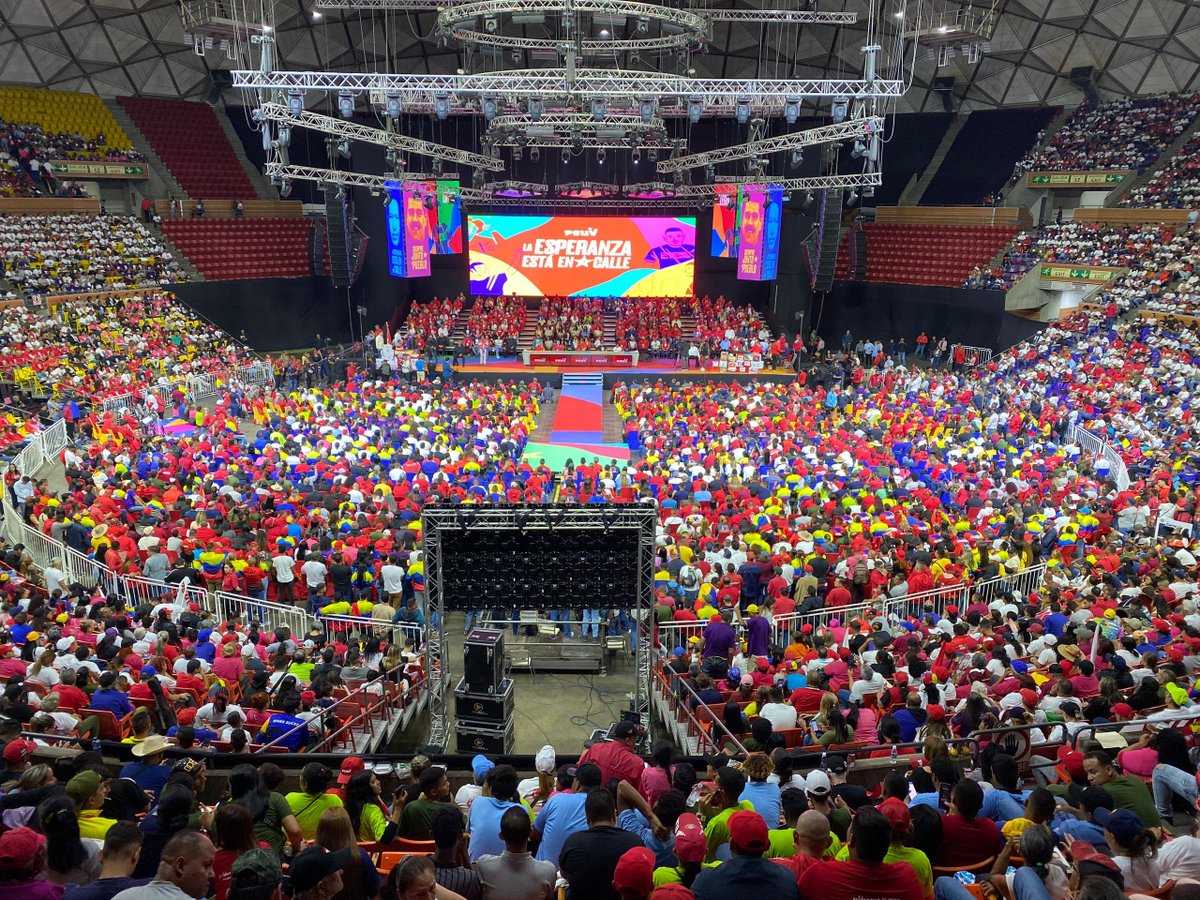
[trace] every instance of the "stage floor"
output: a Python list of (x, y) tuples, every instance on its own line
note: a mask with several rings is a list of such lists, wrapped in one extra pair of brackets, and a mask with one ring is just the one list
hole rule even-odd
[[(454, 367), (456, 372), (464, 374), (513, 375), (577, 373), (595, 372), (610, 375), (669, 375), (673, 374), (714, 377), (744, 376), (750, 373), (736, 373), (724, 372), (717, 368), (697, 369), (687, 369), (668, 361), (640, 364), (635, 367), (548, 366), (526, 366), (520, 357), (489, 358), (487, 365), (480, 365), (477, 361)], [(795, 375), (791, 369), (765, 369), (758, 374), (771, 375)]]

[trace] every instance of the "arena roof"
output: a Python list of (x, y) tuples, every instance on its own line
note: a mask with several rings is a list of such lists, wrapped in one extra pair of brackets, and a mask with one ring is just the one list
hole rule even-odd
[[(956, 94), (966, 110), (1025, 104), (1077, 104), (1083, 96), (1067, 77), (1074, 67), (1093, 66), (1102, 97), (1200, 89), (1200, 4), (1183, 0), (996, 0), (994, 24), (977, 61), (971, 61), (962, 43), (951, 43), (952, 56), (939, 68), (936, 48), (925, 42), (907, 46), (905, 76), (913, 86), (895, 108), (899, 112), (942, 109), (933, 85), (935, 77), (954, 76)], [(113, 96), (132, 94), (174, 97), (204, 97), (209, 91), (212, 69), (247, 68), (247, 46), (236, 60), (227, 59), (217, 45), (199, 56), (185, 32), (179, 0), (0, 0), (0, 81)], [(466, 60), (460, 47), (431, 40), (437, 13), (432, 10), (370, 11), (330, 10), (314, 18), (312, 0), (248, 3), (235, 1), (225, 4), (244, 15), (248, 5), (274, 21), (280, 69), (452, 73), (464, 65), (477, 66), (480, 59)], [(819, 0), (821, 11), (856, 11), (859, 22), (849, 26), (714, 21), (708, 52), (668, 61), (663, 65), (692, 65), (700, 77), (857, 77), (861, 72), (868, 6), (860, 0)], [(906, 0), (883, 0), (880, 6), (885, 65), (899, 66), (896, 37), (914, 8), (925, 4)], [(694, 5), (698, 9), (751, 9), (755, 4), (728, 1)]]

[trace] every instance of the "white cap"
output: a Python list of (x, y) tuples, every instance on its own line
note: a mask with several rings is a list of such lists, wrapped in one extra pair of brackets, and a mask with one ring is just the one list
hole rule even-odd
[(76, 641), (70, 637), (62, 637), (56, 642), (55, 646), (57, 651), (62, 652), (68, 651)]
[(537, 753), (535, 759), (535, 767), (537, 771), (546, 774), (554, 774), (556, 770), (556, 757), (555, 750), (552, 745), (546, 744)]
[(820, 796), (827, 796), (831, 791), (831, 784), (828, 775), (823, 771), (818, 769), (811, 772), (806, 776), (806, 789), (808, 793)]

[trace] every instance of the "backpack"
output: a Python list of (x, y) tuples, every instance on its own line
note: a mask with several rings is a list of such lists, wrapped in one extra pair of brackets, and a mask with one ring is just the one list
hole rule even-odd
[(680, 584), (683, 589), (689, 591), (694, 590), (698, 588), (700, 579), (696, 567), (688, 565), (683, 567), (680, 571)]
[(855, 564), (853, 575), (853, 582), (857, 584), (863, 584), (867, 583), (868, 577), (868, 567), (865, 557), (859, 557)]

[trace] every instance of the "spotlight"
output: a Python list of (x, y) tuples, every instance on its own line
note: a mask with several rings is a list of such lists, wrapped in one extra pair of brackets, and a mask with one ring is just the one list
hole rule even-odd
[(431, 168), (432, 174), (436, 177), (442, 177), (444, 170), (444, 161), (440, 159), (433, 159), (431, 163)]
[(520, 145), (512, 147), (512, 159), (515, 163), (523, 160), (523, 149)]
[(751, 113), (751, 102), (749, 98), (740, 98), (736, 101), (735, 110), (735, 116), (738, 124), (748, 124)]
[(810, 191), (806, 191), (804, 197), (803, 202), (803, 206), (806, 208), (811, 207), (814, 201), (814, 194)]
[(849, 98), (844, 95), (840, 95), (833, 98), (831, 105), (831, 116), (834, 123), (837, 124), (843, 122), (847, 117), (849, 109)]
[(562, 163), (565, 164), (569, 163), (571, 158), (571, 153), (569, 149), (564, 148), (561, 152), (560, 157)]
[(853, 206), (858, 200), (858, 192), (853, 189), (847, 197), (846, 201), (848, 206)]
[(701, 120), (704, 110), (704, 102), (702, 97), (694, 96), (688, 99), (687, 117), (690, 124), (695, 124)]
[(304, 93), (299, 90), (289, 90), (288, 95), (288, 108), (289, 114), (295, 117), (300, 116), (304, 110)]
[(851, 154), (852, 159), (860, 159), (865, 153), (866, 149), (864, 143), (860, 140), (855, 140)]
[(650, 23), (649, 18), (644, 16), (638, 16), (636, 22), (636, 31), (640, 34), (644, 34), (648, 32)]
[(351, 159), (351, 149), (349, 139), (342, 139), (338, 141), (337, 148), (337, 153), (345, 159)]
[(707, 183), (714, 183), (716, 178), (716, 171), (715, 166), (710, 164), (705, 167), (705, 178)]
[(640, 115), (643, 122), (650, 123), (654, 116), (656, 109), (656, 99), (648, 97), (640, 100)]
[(800, 167), (803, 161), (803, 150), (798, 148), (791, 151), (790, 163), (793, 168), (797, 168)]
[(281, 126), (278, 131), (277, 140), (278, 146), (282, 148), (290, 146), (290, 127), (285, 126)]
[(486, 121), (490, 121), (499, 113), (498, 101), (496, 97), (488, 95), (483, 98), (481, 106), (483, 115)]
[(530, 150), (530, 159), (535, 162), (540, 161), (540, 149), (537, 147), (532, 147)]
[(448, 94), (444, 93), (435, 94), (434, 103), (434, 111), (438, 120), (445, 120), (449, 117), (450, 111), (450, 99)]
[(352, 91), (340, 91), (338, 95), (338, 104), (340, 113), (344, 119), (353, 117), (355, 106), (355, 97)]
[(607, 109), (607, 102), (604, 97), (596, 98), (591, 101), (591, 114), (594, 121), (602, 121), (605, 117)]
[(528, 100), (527, 109), (529, 117), (535, 121), (540, 119), (544, 112), (544, 103), (541, 95), (535, 95)]
[(862, 194), (864, 198), (872, 198), (875, 196), (876, 188), (873, 186), (867, 186), (863, 188)]
[(607, 41), (612, 39), (612, 33), (609, 29), (603, 28), (599, 31), (598, 36), (601, 41)]
[(498, 26), (498, 22), (496, 16), (492, 15), (489, 15), (484, 17), (484, 23), (485, 31), (489, 33), (495, 33)]
[(401, 114), (402, 108), (401, 97), (399, 93), (387, 93), (385, 107), (387, 116), (394, 120), (398, 120)]
[(290, 196), (292, 189), (292, 182), (289, 180), (284, 180), (280, 188), (280, 195), (281, 199), (285, 199)]
[(315, 9), (312, 13), (312, 17), (313, 21), (320, 21), (322, 17), (322, 13)]
[(787, 124), (792, 125), (796, 123), (799, 117), (801, 105), (800, 100), (796, 98), (789, 98), (785, 103), (785, 120)]
[(635, 147), (632, 151), (631, 156), (632, 162), (635, 164), (639, 164), (641, 155), (640, 149)]
[(606, 151), (603, 147), (597, 150), (597, 154), (596, 156), (598, 164), (603, 165), (605, 161), (606, 157)]
[(658, 153), (657, 149), (652, 147), (648, 149), (648, 158), (651, 163), (656, 163), (658, 160)]

